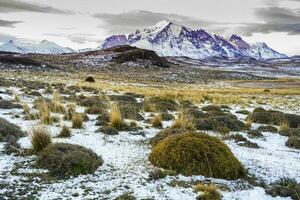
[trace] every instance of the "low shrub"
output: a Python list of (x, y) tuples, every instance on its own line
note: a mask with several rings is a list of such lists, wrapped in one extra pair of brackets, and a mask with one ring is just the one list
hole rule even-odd
[(207, 185), (201, 184), (197, 184), (194, 191), (202, 193), (195, 199), (200, 200), (221, 200), (221, 195), (219, 191), (218, 193), (216, 186), (212, 184)]
[(151, 97), (147, 99), (143, 102), (143, 107), (146, 112), (161, 112), (174, 111), (178, 109), (179, 107), (179, 106), (173, 99), (164, 97)]
[(67, 107), (67, 109), (64, 116), (64, 120), (71, 120), (73, 116), (76, 112), (76, 105), (74, 104), (68, 104)]
[(102, 127), (96, 130), (96, 132), (100, 132), (107, 135), (117, 135), (119, 134), (117, 129), (109, 126), (102, 126)]
[(41, 127), (34, 127), (30, 135), (30, 139), (32, 147), (33, 152), (38, 153), (42, 151), (45, 148), (52, 143), (52, 138), (50, 133), (48, 129)]
[(90, 114), (100, 114), (104, 112), (108, 112), (103, 108), (95, 106), (91, 106), (93, 107), (89, 107), (85, 109), (85, 113)]
[(300, 149), (300, 136), (291, 135), (286, 142), (286, 146), (293, 148)]
[(161, 120), (165, 121), (169, 121), (175, 119), (175, 117), (170, 113), (164, 112), (160, 114), (160, 116)]
[(53, 123), (50, 111), (48, 106), (46, 102), (41, 102), (43, 103), (38, 103), (37, 105), (38, 111), (38, 115), (41, 123), (47, 125), (49, 125)]
[(161, 131), (157, 133), (154, 137), (150, 139), (150, 143), (153, 147), (154, 146), (162, 140), (169, 136), (176, 134), (180, 134), (190, 131), (186, 129), (179, 129), (169, 128), (167, 129), (161, 130)]
[(72, 120), (72, 128), (79, 129), (83, 128), (83, 120), (84, 122), (82, 115), (77, 113), (73, 115)]
[(241, 163), (235, 157), (227, 146), (217, 138), (209, 136), (203, 133), (199, 133), (189, 132), (191, 133), (174, 134), (162, 140), (154, 146), (149, 157), (150, 162), (155, 166), (163, 168), (167, 170), (173, 170), (184, 175), (190, 176), (191, 175), (200, 175), (217, 178), (228, 179), (228, 180), (241, 178), (245, 175), (245, 171)]
[(254, 143), (250, 141), (242, 135), (240, 134), (235, 134), (233, 135), (230, 136), (231, 139), (234, 139), (235, 142), (238, 143), (239, 146), (244, 146), (250, 148), (259, 148), (258, 144)]
[(132, 195), (128, 193), (124, 193), (126, 194), (123, 194), (115, 198), (114, 200), (136, 200), (136, 198)]
[(61, 130), (59, 135), (58, 136), (58, 137), (65, 138), (72, 136), (71, 135), (71, 131), (68, 126), (64, 125)]
[(282, 128), (282, 126), (279, 131), (279, 134), (285, 136), (290, 136), (294, 135), (296, 136), (300, 136), (300, 128), (290, 128), (286, 127)]
[(300, 184), (294, 179), (287, 178), (283, 178), (279, 180), (273, 183), (272, 183), (270, 187), (266, 189), (266, 193), (272, 196), (273, 197), (279, 196), (284, 197), (290, 197), (294, 200), (299, 200), (300, 194)]
[(5, 100), (1, 100), (0, 98), (0, 109), (21, 109), (22, 107), (22, 105), (13, 103), (12, 101)]
[(269, 125), (265, 126), (261, 126), (257, 128), (258, 131), (265, 132), (269, 132), (274, 133), (278, 132), (278, 129), (276, 127)]
[(94, 83), (95, 81), (95, 80), (92, 76), (88, 76), (85, 80), (85, 82), (87, 82)]
[(0, 118), (0, 142), (8, 142), (9, 146), (10, 145), (16, 146), (18, 138), (26, 136), (26, 133), (23, 132), (20, 127), (7, 121), (6, 119)]
[(221, 111), (222, 110), (220, 106), (212, 105), (208, 105), (201, 108), (203, 111)]
[(38, 157), (37, 164), (39, 167), (44, 168), (49, 170), (51, 175), (60, 178), (65, 178), (71, 176), (77, 176), (81, 174), (90, 174), (95, 172), (99, 166), (103, 164), (102, 158), (98, 156), (92, 151), (81, 146), (77, 145), (62, 143), (56, 143), (50, 145), (41, 152)]
[(104, 112), (100, 114), (97, 118), (96, 126), (105, 126), (109, 124), (110, 120), (110, 116), (108, 112)]
[(249, 137), (255, 138), (259, 138), (263, 137), (262, 133), (260, 131), (256, 130), (251, 130), (246, 133), (250, 136)]

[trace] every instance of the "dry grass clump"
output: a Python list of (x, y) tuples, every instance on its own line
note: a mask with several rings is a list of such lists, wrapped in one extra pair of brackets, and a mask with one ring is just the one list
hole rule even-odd
[(216, 186), (213, 184), (206, 185), (204, 184), (197, 184), (194, 191), (202, 193), (197, 197), (197, 200), (221, 200), (221, 195), (219, 191), (218, 193)]
[(122, 115), (119, 107), (117, 103), (112, 103), (110, 106), (110, 126), (117, 129), (117, 130), (121, 130), (124, 127), (125, 123), (122, 117)]
[(69, 127), (65, 125), (64, 125), (61, 130), (59, 135), (58, 136), (58, 137), (65, 138), (72, 136), (71, 135), (71, 131)]
[(64, 118), (66, 120), (71, 120), (76, 111), (75, 112), (76, 108), (76, 105), (74, 104), (68, 104), (67, 107), (67, 109), (65, 113)]
[(52, 143), (52, 139), (51, 134), (48, 129), (39, 126), (39, 127), (34, 127), (30, 135), (30, 139), (32, 147), (33, 152), (39, 153), (40, 152), (50, 144)]
[(76, 113), (76, 115), (75, 113), (72, 117), (72, 128), (79, 129), (83, 128), (83, 122), (84, 120), (81, 114)]
[(171, 128), (176, 129), (183, 129), (194, 130), (195, 128), (195, 121), (193, 117), (189, 115), (183, 114), (185, 113), (180, 113), (173, 124), (172, 123)]
[(39, 117), (38, 113), (34, 113), (32, 112), (30, 106), (29, 108), (28, 104), (24, 103), (26, 104), (21, 105), (23, 106), (23, 110), (25, 115), (25, 120), (34, 120), (39, 119)]
[(152, 126), (156, 128), (161, 128), (162, 127), (162, 123), (161, 118), (159, 115), (154, 116), (151, 120)]
[(37, 104), (38, 111), (38, 115), (41, 123), (44, 124), (49, 125), (53, 123), (51, 116), (51, 114), (47, 103), (45, 102), (41, 102)]
[(56, 113), (60, 113), (64, 114), (66, 111), (64, 105), (62, 103), (62, 98), (60, 94), (56, 91), (53, 93), (53, 97), (49, 106), (51, 111)]
[(224, 143), (218, 139), (202, 133), (188, 132), (187, 133), (175, 134), (165, 138), (156, 144), (153, 148), (149, 157), (150, 162), (155, 166), (168, 170), (173, 170), (186, 176), (195, 175), (201, 175), (209, 177), (219, 178), (231, 180), (240, 178), (245, 175), (245, 171), (242, 165)]

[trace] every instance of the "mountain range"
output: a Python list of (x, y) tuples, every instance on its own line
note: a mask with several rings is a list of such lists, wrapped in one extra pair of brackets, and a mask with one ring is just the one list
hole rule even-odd
[(70, 53), (75, 51), (70, 48), (66, 47), (63, 47), (55, 43), (50, 41), (44, 40), (39, 43), (36, 44), (32, 43), (24, 43), (16, 42), (12, 40), (9, 41), (1, 45), (0, 46), (0, 51), (5, 52), (11, 52), (24, 54), (27, 53), (46, 54), (53, 54)]
[(104, 49), (120, 45), (129, 45), (144, 49), (154, 50), (159, 56), (183, 56), (198, 59), (213, 57), (223, 57), (232, 58), (249, 57), (261, 60), (279, 58), (287, 58), (287, 56), (272, 49), (266, 44), (261, 42), (250, 44), (245, 41), (239, 36), (235, 34), (228, 38), (225, 38), (219, 35), (213, 34), (201, 29), (193, 30), (184, 26), (165, 21), (159, 21), (156, 25), (140, 30), (136, 30), (135, 33), (119, 35), (113, 35), (105, 39), (103, 43), (99, 47), (99, 49)]

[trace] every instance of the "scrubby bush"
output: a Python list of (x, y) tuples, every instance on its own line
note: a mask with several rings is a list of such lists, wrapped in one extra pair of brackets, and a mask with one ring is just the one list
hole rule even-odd
[(17, 139), (26, 135), (21, 129), (20, 127), (14, 124), (13, 124), (2, 118), (0, 118), (0, 141), (3, 141), (8, 142), (9, 138), (12, 137), (16, 138)]
[(212, 105), (208, 105), (201, 108), (203, 111), (221, 111), (222, 110), (220, 106)]
[(79, 97), (78, 102), (79, 105), (86, 107), (94, 107), (92, 106), (100, 107), (102, 108), (106, 106), (106, 100), (104, 98), (97, 96), (86, 97), (82, 96), (83, 97)]
[(79, 129), (83, 128), (83, 120), (84, 122), (82, 115), (77, 113), (73, 115), (72, 120), (72, 128)]
[(201, 184), (197, 184), (194, 191), (202, 193), (197, 197), (197, 200), (221, 200), (221, 195), (217, 190), (216, 186), (212, 184), (207, 185)]
[(137, 128), (137, 123), (134, 121), (130, 121), (129, 127), (130, 126), (132, 128)]
[(85, 82), (87, 82), (94, 83), (95, 81), (95, 80), (92, 76), (88, 76), (85, 80)]
[(30, 135), (30, 139), (32, 147), (33, 152), (38, 153), (42, 151), (45, 148), (52, 143), (52, 140), (51, 135), (48, 129), (41, 127), (34, 127)]
[(162, 126), (162, 124), (161, 119), (159, 115), (154, 116), (151, 120), (152, 126), (156, 128), (161, 128)]
[(71, 176), (77, 176), (81, 174), (90, 174), (94, 172), (97, 168), (103, 164), (103, 160), (92, 151), (81, 146), (77, 145), (62, 143), (57, 143), (50, 145), (41, 152), (38, 157), (37, 164), (41, 167), (49, 170), (51, 175), (59, 178), (63, 178)]
[(279, 134), (285, 136), (291, 136), (293, 135), (300, 136), (300, 128), (296, 128), (280, 127)]
[(170, 113), (164, 112), (160, 114), (160, 116), (161, 120), (165, 121), (169, 121), (175, 119), (175, 117)]
[(279, 111), (271, 110), (266, 110), (262, 108), (257, 108), (252, 112), (254, 113), (250, 113), (247, 117), (249, 119), (253, 122), (258, 123), (265, 124), (282, 125), (283, 123), (287, 126), (291, 128), (296, 128), (299, 126), (300, 122), (300, 115), (292, 114), (287, 114)]
[(96, 130), (96, 132), (100, 132), (107, 135), (117, 135), (119, 134), (117, 129), (109, 126), (102, 126), (102, 127)]
[(68, 104), (67, 107), (67, 109), (65, 113), (64, 118), (66, 120), (71, 120), (73, 116), (76, 112), (76, 105), (74, 104)]
[(87, 107), (89, 108), (85, 109), (85, 113), (90, 114), (100, 114), (104, 112), (108, 112), (103, 108), (95, 106), (91, 106), (93, 107)]
[(169, 170), (173, 170), (184, 175), (190, 176), (191, 175), (201, 175), (209, 177), (228, 179), (237, 179), (245, 175), (245, 171), (242, 165), (232, 153), (226, 145), (218, 139), (202, 133), (195, 133), (191, 132), (189, 133), (177, 134), (167, 137), (154, 146), (149, 157), (150, 162), (155, 166)]
[(110, 116), (108, 112), (104, 112), (100, 114), (97, 118), (97, 120), (96, 125), (99, 126), (105, 126), (109, 124), (110, 120)]
[(165, 97), (151, 97), (147, 99), (143, 102), (143, 107), (146, 112), (167, 112), (168, 110), (171, 111), (176, 111), (179, 106), (173, 99)]
[(136, 200), (136, 198), (130, 194), (128, 193), (124, 193), (126, 194), (123, 194), (114, 199), (115, 200)]
[(174, 176), (178, 174), (174, 171), (170, 170), (166, 170), (158, 168), (156, 168), (152, 169), (149, 173), (149, 180), (156, 180), (164, 178), (167, 176)]
[(274, 133), (278, 132), (278, 129), (276, 127), (269, 125), (265, 126), (261, 126), (257, 128), (258, 131), (265, 132), (269, 132)]
[(251, 130), (247, 132), (248, 135), (253, 138), (258, 138), (263, 137), (262, 133), (260, 131), (256, 130)]
[(271, 185), (266, 191), (266, 193), (274, 197), (278, 196), (285, 197), (290, 197), (294, 200), (299, 200), (300, 194), (300, 184), (294, 179), (287, 178), (283, 178), (279, 180), (271, 184)]
[(50, 111), (48, 106), (46, 102), (41, 102), (43, 103), (38, 103), (37, 107), (38, 109), (38, 115), (41, 122), (43, 124), (49, 125), (53, 123)]
[(300, 149), (300, 136), (291, 135), (286, 142), (286, 146), (293, 148)]
[(71, 131), (68, 126), (64, 125), (61, 130), (59, 135), (57, 136), (59, 137), (66, 138), (71, 136)]
[(5, 100), (1, 100), (0, 98), (0, 109), (18, 109), (22, 108), (22, 105), (13, 103), (12, 101)]
[(250, 148), (259, 148), (259, 147), (257, 143), (254, 143), (250, 141), (242, 135), (240, 134), (233, 134), (235, 135), (231, 135), (230, 138), (235, 140), (236, 144), (237, 142), (239, 146), (244, 146)]

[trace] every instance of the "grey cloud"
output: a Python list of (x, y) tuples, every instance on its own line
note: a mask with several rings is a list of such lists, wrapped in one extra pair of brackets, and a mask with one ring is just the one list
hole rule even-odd
[(22, 21), (9, 21), (0, 19), (0, 27), (14, 27), (14, 25), (18, 23), (22, 23)]
[(300, 34), (300, 14), (299, 10), (286, 8), (276, 7), (271, 7), (267, 8), (260, 8), (255, 11), (255, 13), (258, 18), (258, 19), (262, 21), (261, 23), (251, 23), (245, 24), (239, 27), (238, 28), (239, 32), (243, 33), (246, 35), (251, 35), (254, 33), (261, 33), (282, 32), (286, 32), (289, 34)]
[(93, 34), (64, 34), (48, 33), (44, 34), (46, 36), (51, 36), (67, 38), (73, 42), (80, 44), (84, 44), (88, 42), (99, 42), (99, 40), (94, 38), (96, 36)]
[(26, 2), (14, 0), (0, 0), (0, 12), (4, 13), (17, 12), (34, 12), (49, 13), (66, 14), (70, 14), (73, 12), (69, 11), (66, 11), (57, 9), (49, 6), (41, 5), (34, 4)]
[(17, 37), (8, 34), (4, 34), (0, 33), (0, 43), (9, 41), (10, 40), (15, 40), (16, 38)]
[(92, 15), (95, 17), (100, 19), (104, 21), (108, 26), (106, 27), (110, 33), (128, 33), (136, 30), (137, 29), (146, 28), (144, 27), (150, 26), (162, 20), (167, 20), (171, 22), (181, 24), (192, 28), (196, 28), (205, 27), (207, 30), (219, 33), (222, 32), (227, 28), (223, 25), (226, 23), (220, 23), (212, 21), (208, 21), (182, 15), (174, 14), (159, 13), (147, 11), (138, 10), (135, 11), (117, 14), (109, 14), (105, 13)]

